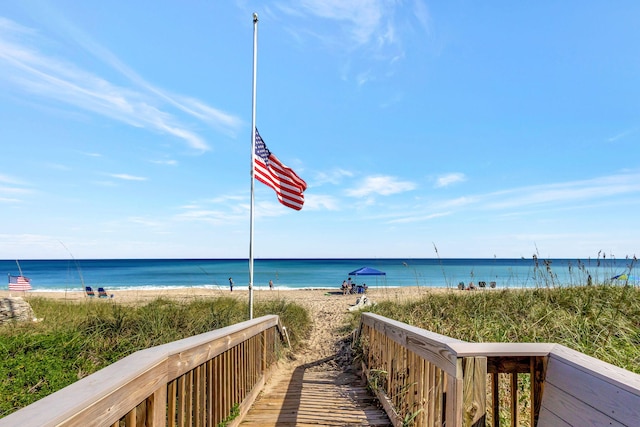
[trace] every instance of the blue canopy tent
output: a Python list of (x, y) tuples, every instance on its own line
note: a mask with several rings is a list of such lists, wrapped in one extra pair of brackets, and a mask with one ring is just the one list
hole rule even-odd
[[(368, 267), (363, 267), (349, 273), (349, 276), (355, 276), (357, 281), (357, 276), (385, 276), (386, 278), (386, 273), (376, 269)], [(376, 282), (377, 284), (377, 279)]]
[(361, 268), (356, 270), (349, 273), (349, 275), (357, 276), (358, 275), (377, 275), (375, 276), (382, 275), (386, 275), (386, 273), (369, 267), (363, 267)]

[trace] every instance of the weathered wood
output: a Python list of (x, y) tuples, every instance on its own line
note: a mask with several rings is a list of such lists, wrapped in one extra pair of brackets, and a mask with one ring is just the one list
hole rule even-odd
[(462, 359), (463, 361), (463, 426), (484, 426), (486, 417), (487, 361), (487, 357), (466, 357)]
[(136, 416), (137, 412), (135, 407), (133, 409), (129, 411), (125, 417), (125, 426), (128, 427), (136, 427)]
[(176, 397), (177, 389), (177, 379), (169, 383), (167, 387), (167, 407), (168, 405), (167, 414), (167, 427), (176, 427), (176, 421), (177, 407), (176, 409), (177, 401)]
[(488, 373), (529, 373), (531, 368), (531, 356), (492, 356), (487, 358), (487, 369)]
[[(551, 384), (546, 384), (545, 389), (545, 398), (544, 398), (538, 426), (554, 426), (550, 422), (549, 413), (562, 420), (568, 425), (576, 427), (579, 426), (611, 426), (618, 427), (638, 425), (638, 419), (632, 420), (628, 420), (632, 423), (622, 423), (593, 408), (586, 403), (575, 398), (575, 397)], [(615, 415), (613, 410), (610, 414)]]
[(516, 358), (519, 356), (527, 357), (532, 356), (546, 356), (557, 345), (552, 343), (475, 343), (459, 341), (447, 342), (448, 347), (454, 353), (456, 357), (466, 357), (485, 356), (489, 358), (500, 357)]
[(448, 344), (461, 341), (455, 339), (431, 332), (380, 316), (370, 313), (362, 313), (362, 320), (363, 323), (374, 329), (400, 345), (405, 347), (419, 355), (425, 359), (435, 364), (450, 375), (456, 375), (456, 358)]
[(499, 376), (498, 372), (493, 372), (491, 375), (491, 383), (492, 391), (491, 389), (492, 401), (492, 421), (493, 427), (499, 427), (500, 423), (500, 407), (499, 384)]
[(147, 400), (148, 419), (151, 419), (151, 426), (156, 427), (165, 427), (167, 424), (166, 411), (167, 393), (167, 389), (166, 385), (161, 385)]
[[(235, 359), (236, 365), (226, 357), (224, 366), (228, 367), (218, 379), (234, 384), (216, 397), (233, 395), (243, 399), (248, 395), (247, 391), (259, 378), (258, 374), (250, 379), (246, 371), (254, 356), (248, 352), (248, 346), (242, 343), (264, 333), (270, 339), (280, 339), (282, 334), (276, 335), (276, 329), (281, 326), (277, 316), (266, 316), (207, 333), (137, 352), (47, 397), (0, 420), (0, 426), (46, 427), (51, 426), (104, 426), (117, 425), (120, 420), (132, 427), (137, 423), (143, 423), (150, 427), (164, 426), (167, 421), (170, 426), (192, 425), (192, 416), (200, 426), (205, 424), (208, 403), (202, 395), (212, 378), (208, 378), (203, 367), (209, 361), (237, 346), (236, 353), (244, 352)], [(278, 347), (277, 343), (268, 343), (268, 348), (275, 351)], [(275, 362), (277, 355), (267, 355), (267, 361)], [(228, 406), (223, 416), (227, 416), (232, 405)], [(178, 377), (177, 387), (170, 385)], [(210, 403), (210, 408), (218, 407), (218, 403)]]
[(178, 383), (178, 398), (179, 402), (178, 413), (178, 427), (185, 427), (186, 413), (187, 409), (186, 400), (186, 374), (177, 379)]
[[(168, 374), (170, 380), (177, 377), (182, 374), (189, 371), (222, 353), (232, 348), (256, 334), (261, 332), (269, 327), (273, 327), (277, 325), (277, 316), (272, 316), (275, 318), (265, 322), (249, 326), (247, 322), (243, 322), (236, 325), (174, 342), (166, 345), (166, 350), (169, 354), (168, 367)], [(238, 325), (244, 325), (244, 328), (237, 328)], [(267, 318), (271, 316), (264, 316)]]
[(518, 373), (509, 373), (510, 381), (510, 392), (511, 414), (511, 427), (517, 427), (518, 425), (519, 408), (518, 407)]
[(445, 418), (442, 424), (458, 426), (462, 425), (463, 420), (462, 416), (463, 404), (463, 398), (462, 369), (460, 361), (458, 364), (458, 372), (456, 376), (445, 374), (445, 390), (444, 394), (445, 414)]
[(358, 377), (353, 373), (329, 370), (311, 370), (304, 366), (295, 370), (292, 375), (269, 387), (269, 393), (262, 393), (239, 425), (280, 426), (330, 425), (341, 426), (347, 425), (370, 426), (390, 426), (391, 424), (385, 412), (375, 406), (375, 400)]
[(537, 426), (542, 400), (544, 389), (544, 383), (546, 374), (547, 362), (548, 357), (531, 357), (530, 378), (531, 389), (530, 393), (531, 407), (531, 426)]
[[(620, 425), (633, 426), (638, 425), (640, 418), (640, 375), (622, 369), (562, 346), (556, 346), (549, 356), (540, 413), (539, 425), (548, 425), (551, 413), (571, 426), (584, 425), (585, 420), (605, 422), (601, 425)], [(584, 413), (573, 414), (576, 409)]]

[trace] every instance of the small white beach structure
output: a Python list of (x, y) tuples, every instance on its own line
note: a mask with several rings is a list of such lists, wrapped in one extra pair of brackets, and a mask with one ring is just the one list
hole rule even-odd
[(374, 305), (368, 298), (367, 296), (363, 295), (363, 296), (358, 298), (355, 305), (349, 307), (348, 310), (351, 311), (360, 310), (368, 306)]

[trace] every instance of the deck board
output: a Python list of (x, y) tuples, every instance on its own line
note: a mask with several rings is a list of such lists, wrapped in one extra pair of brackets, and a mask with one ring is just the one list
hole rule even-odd
[(294, 369), (289, 376), (284, 376), (274, 381), (258, 398), (240, 425), (279, 426), (373, 426), (380, 427), (392, 425), (384, 410), (380, 408), (376, 399), (368, 391), (360, 377), (354, 373), (322, 368), (321, 366), (302, 365)]

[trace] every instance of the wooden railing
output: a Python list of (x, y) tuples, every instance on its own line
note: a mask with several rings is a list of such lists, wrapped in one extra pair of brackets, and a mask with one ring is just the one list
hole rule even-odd
[(278, 316), (270, 315), (167, 344), (139, 351), (99, 371), (0, 420), (0, 426), (84, 426), (144, 426), (148, 427), (169, 426), (213, 426), (238, 419), (247, 411), (267, 379), (270, 369), (279, 356), (284, 337)]
[(364, 373), (395, 426), (407, 425), (426, 426), (520, 426), (576, 426), (607, 425), (640, 426), (640, 376), (557, 344), (535, 343), (468, 343), (385, 318), (371, 313), (363, 313), (355, 344), (362, 347)]

